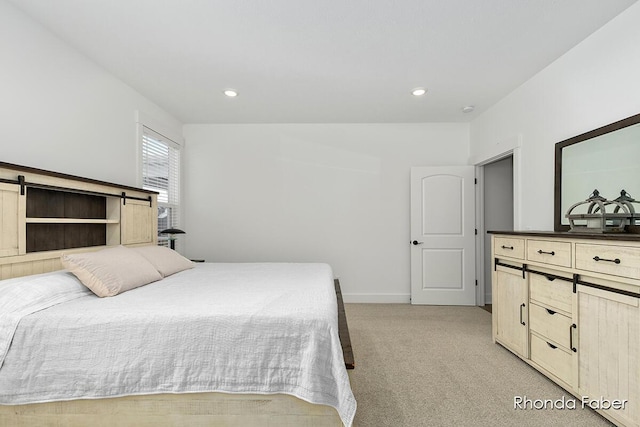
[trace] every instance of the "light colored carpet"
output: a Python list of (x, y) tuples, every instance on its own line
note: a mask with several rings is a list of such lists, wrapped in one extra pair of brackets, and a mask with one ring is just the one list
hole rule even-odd
[(575, 410), (543, 409), (514, 410), (514, 396), (525, 396), (530, 399), (575, 399), (572, 396), (502, 347), (491, 341), (491, 314), (479, 307), (415, 306), (404, 304), (345, 304), (347, 318), (355, 360), (355, 369), (349, 372), (351, 385), (358, 404), (354, 427), (401, 426), (405, 427), (420, 426), (611, 426), (609, 422), (589, 409), (581, 409), (579, 399)]

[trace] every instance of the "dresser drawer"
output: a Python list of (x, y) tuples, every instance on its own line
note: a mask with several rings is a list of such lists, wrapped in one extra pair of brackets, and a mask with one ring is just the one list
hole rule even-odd
[(525, 251), (525, 240), (523, 239), (502, 237), (495, 237), (494, 244), (494, 252), (496, 257), (504, 256), (514, 258), (520, 259), (524, 259)]
[(558, 266), (571, 268), (571, 243), (567, 242), (549, 241), (545, 240), (527, 239), (527, 260)]
[(573, 286), (571, 282), (557, 278), (550, 280), (544, 275), (528, 272), (529, 282), (530, 299), (547, 308), (558, 310), (570, 315), (572, 312), (572, 296)]
[(576, 243), (576, 268), (582, 270), (635, 279), (640, 279), (640, 248), (636, 247)]
[(536, 304), (530, 304), (529, 309), (529, 315), (530, 329), (536, 332), (543, 337), (547, 338), (551, 341), (564, 347), (567, 352), (570, 348), (570, 339), (572, 319), (562, 314)]
[(534, 334), (531, 334), (531, 361), (539, 365), (569, 385), (573, 385), (573, 368), (572, 370), (573, 359), (572, 354), (564, 350), (560, 347), (553, 348), (554, 345), (548, 342)]

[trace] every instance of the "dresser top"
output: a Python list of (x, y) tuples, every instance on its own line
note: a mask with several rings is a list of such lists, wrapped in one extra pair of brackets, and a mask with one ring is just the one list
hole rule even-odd
[(486, 232), (489, 234), (513, 235), (520, 236), (526, 236), (539, 237), (554, 238), (577, 239), (605, 240), (618, 241), (640, 241), (640, 234), (622, 233), (595, 233), (573, 232), (538, 231), (527, 230), (525, 231), (500, 231), (492, 230)]

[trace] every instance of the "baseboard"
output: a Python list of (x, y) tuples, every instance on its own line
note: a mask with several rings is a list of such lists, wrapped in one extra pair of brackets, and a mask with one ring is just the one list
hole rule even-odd
[(399, 294), (383, 293), (375, 294), (353, 293), (342, 293), (344, 303), (401, 303), (406, 304), (410, 303), (410, 294)]

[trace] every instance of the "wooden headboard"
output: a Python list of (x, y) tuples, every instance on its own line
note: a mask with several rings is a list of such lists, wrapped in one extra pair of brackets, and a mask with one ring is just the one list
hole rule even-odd
[(5, 279), (53, 271), (61, 269), (60, 257), (63, 253), (92, 251), (110, 246), (124, 245), (129, 246), (157, 244), (157, 192), (33, 168), (0, 162), (0, 279)]

